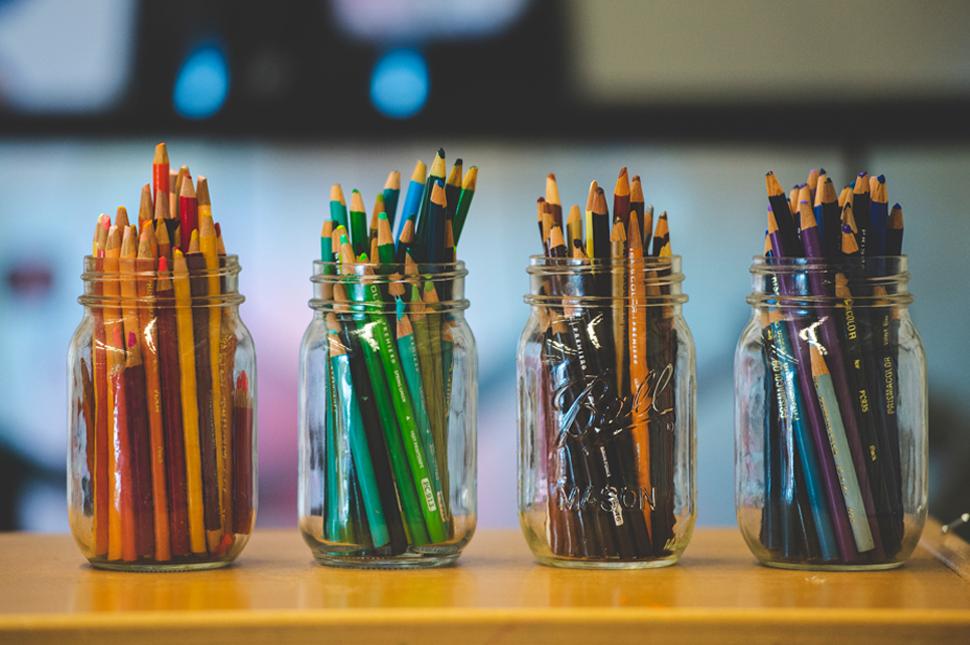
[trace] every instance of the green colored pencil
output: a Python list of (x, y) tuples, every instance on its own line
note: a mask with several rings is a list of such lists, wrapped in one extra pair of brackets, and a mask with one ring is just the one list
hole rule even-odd
[(339, 332), (332, 329), (329, 333), (331, 364), (336, 386), (335, 394), (338, 401), (345, 430), (342, 434), (348, 437), (357, 480), (373, 546), (380, 549), (391, 541), (368, 448), (363, 422), (355, 393), (350, 370), (349, 357), (339, 338)]
[[(373, 324), (359, 306), (355, 305), (354, 320), (367, 372), (373, 391), (375, 404), (377, 408), (397, 489), (406, 531), (410, 544), (419, 545), (428, 543), (428, 532), (422, 518), (422, 513), (415, 488), (405, 483), (414, 481), (409, 468), (401, 435), (398, 429), (394, 410), (385, 380), (381, 358), (377, 355), (380, 349), (373, 332)], [(341, 265), (345, 274), (354, 275), (355, 258), (349, 241), (344, 236), (340, 242)], [(355, 288), (350, 298), (356, 303), (365, 303), (366, 296), (361, 289)]]
[(445, 220), (453, 220), (459, 200), (459, 196), (462, 188), (462, 178), (463, 162), (461, 158), (457, 158), (445, 184), (446, 199)]
[[(369, 326), (370, 340), (375, 344), (382, 363), (394, 410), (402, 437), (406, 456), (412, 473), (414, 487), (421, 503), (421, 508), (431, 541), (438, 542), (445, 540), (448, 536), (441, 508), (437, 501), (441, 495), (441, 489), (435, 486), (438, 477), (431, 474), (438, 467), (427, 459), (428, 450), (424, 448), (400, 359), (396, 347), (396, 340), (384, 315), (378, 312), (369, 314)], [(382, 301), (379, 287), (372, 282), (365, 285), (365, 303), (379, 305)], [(372, 274), (372, 269), (365, 267), (365, 275)]]
[(385, 206), (385, 210), (392, 229), (395, 221), (400, 192), (400, 171), (394, 170), (389, 173), (383, 191), (383, 198)]
[(357, 189), (352, 190), (350, 209), (350, 239), (352, 243), (355, 256), (369, 252), (369, 234), (367, 224), (366, 212), (363, 199), (360, 193)]
[[(398, 297), (397, 338), (398, 349), (405, 377), (414, 407), (415, 417), (422, 439), (423, 444), (426, 448), (429, 463), (438, 464), (430, 420), (425, 402), (426, 394), (421, 375), (416, 342), (412, 325), (408, 316), (404, 311), (404, 301)], [(450, 513), (448, 509), (448, 501), (440, 480), (440, 469), (436, 467), (431, 471), (434, 478), (433, 484), (439, 495), (438, 501), (443, 519), (447, 525), (450, 521)]]
[(465, 174), (462, 184), (462, 188), (459, 195), (454, 217), (452, 224), (454, 240), (457, 246), (466, 221), (475, 191), (478, 170), (477, 166), (471, 166)]

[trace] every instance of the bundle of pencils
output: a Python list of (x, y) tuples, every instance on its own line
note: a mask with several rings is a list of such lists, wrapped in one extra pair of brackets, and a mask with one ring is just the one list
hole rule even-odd
[(253, 376), (236, 370), (237, 316), (222, 306), (226, 294), (227, 258), (219, 225), (214, 223), (206, 177), (199, 176), (194, 184), (187, 166), (171, 172), (165, 143), (156, 146), (151, 183), (142, 187), (137, 223), (130, 223), (125, 207), (119, 207), (113, 224), (106, 214), (98, 216), (91, 255), (87, 261), (90, 289), (87, 301), (94, 322), (90, 375), (85, 361), (80, 362), (85, 394), (86, 454), (89, 470), (88, 492), (92, 501), (85, 505), (92, 517), (90, 559), (103, 562), (173, 564), (217, 560), (230, 552), (239, 534), (249, 534), (253, 523), (252, 404), (249, 380)]
[(458, 158), (446, 179), (445, 151), (439, 149), (429, 170), (418, 160), (408, 185), (401, 214), (396, 216), (401, 173), (391, 171), (383, 190), (376, 194), (369, 225), (361, 191), (352, 190), (349, 209), (340, 184), (331, 186), (330, 217), (324, 222), (321, 237), (325, 300), (331, 301), (326, 314), (329, 359), (325, 367), (325, 413), (321, 422), (310, 428), (311, 444), (321, 446), (316, 464), (323, 472), (322, 540), (341, 552), (381, 556), (400, 555), (415, 547), (446, 543), (453, 537), (452, 492), (463, 484), (450, 481), (449, 436), (451, 430), (454, 321), (447, 312), (455, 277), (456, 250), (476, 188), (477, 168), (473, 166), (462, 174), (462, 161)]
[(899, 551), (903, 535), (902, 477), (896, 404), (899, 389), (897, 377), (898, 323), (886, 292), (892, 257), (902, 255), (903, 214), (899, 204), (889, 209), (885, 177), (861, 173), (839, 192), (825, 170), (813, 170), (805, 183), (795, 186), (787, 196), (773, 173), (767, 173), (766, 186), (770, 205), (765, 250), (769, 292), (780, 296), (760, 311), (765, 363), (764, 477), (765, 497), (760, 540), (777, 557), (786, 561), (849, 564), (891, 562)]
[(662, 213), (653, 227), (653, 207), (645, 204), (640, 176), (630, 177), (623, 167), (615, 183), (611, 219), (605, 192), (594, 180), (589, 187), (584, 219), (577, 204), (571, 207), (564, 223), (557, 181), (552, 173), (547, 178), (545, 196), (538, 199), (537, 215), (546, 266), (556, 267), (543, 287), (549, 305), (539, 312), (543, 331), (539, 418), (546, 439), (542, 453), (547, 484), (547, 532), (552, 553), (562, 558), (629, 561), (668, 557), (674, 530), (674, 429), (676, 424), (673, 386), (665, 387), (662, 380), (675, 372), (678, 342), (672, 307), (662, 306), (670, 286), (663, 286), (663, 277), (670, 274), (670, 243), (667, 213)]

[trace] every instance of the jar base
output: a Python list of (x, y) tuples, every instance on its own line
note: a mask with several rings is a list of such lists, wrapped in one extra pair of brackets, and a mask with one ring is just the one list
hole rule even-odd
[(903, 561), (880, 563), (854, 564), (825, 564), (799, 563), (772, 561), (759, 561), (759, 564), (766, 567), (787, 570), (811, 571), (846, 572), (886, 571), (893, 570), (903, 566)]
[(446, 567), (455, 565), (460, 554), (459, 553), (441, 555), (419, 554), (412, 554), (394, 557), (383, 557), (353, 556), (343, 555), (335, 556), (323, 554), (314, 554), (316, 563), (326, 567), (364, 569), (382, 569), (386, 570), (399, 569), (421, 569)]
[(558, 568), (597, 570), (629, 570), (665, 568), (676, 564), (680, 558), (679, 554), (650, 560), (624, 561), (571, 559), (536, 555), (537, 562), (542, 565)]
[(140, 563), (110, 562), (88, 561), (93, 568), (104, 570), (143, 573), (171, 573), (212, 570), (227, 567), (233, 563), (229, 561), (200, 562), (162, 563)]

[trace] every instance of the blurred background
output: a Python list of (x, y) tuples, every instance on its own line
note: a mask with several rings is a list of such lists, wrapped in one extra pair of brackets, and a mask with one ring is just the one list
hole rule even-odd
[(840, 186), (861, 169), (888, 175), (891, 201), (904, 204), (916, 302), (912, 310), (928, 354), (931, 415), (931, 512), (946, 521), (970, 508), (970, 377), (965, 323), (970, 319), (966, 244), (970, 237), (970, 2), (734, 0), (730, 1), (308, 0), (279, 3), (110, 0), (0, 0), (0, 525), (0, 529), (65, 530), (66, 346), (80, 315), (81, 265), (97, 215), (123, 205), (136, 214), (140, 186), (150, 179), (153, 144), (167, 140), (174, 168), (183, 163), (210, 180), (215, 217), (222, 221), (229, 250), (241, 256), (242, 315), (255, 337), (259, 362), (260, 526), (295, 525), (297, 356), (301, 335), (310, 318), (308, 279), (332, 182), (361, 189), (368, 204), (392, 168), (408, 176), (417, 157), (429, 163), (437, 146), (481, 168), (475, 201), (458, 254), (469, 264), (470, 321), (480, 349), (479, 487), (480, 527), (516, 526), (514, 347), (527, 314), (525, 263), (538, 249), (533, 206), (549, 171), (557, 172), (564, 204), (581, 202), (591, 178), (611, 186), (621, 165), (642, 176), (648, 201), (669, 212), (674, 252), (683, 255), (690, 301), (684, 311), (698, 344), (698, 519), (703, 525), (734, 523), (732, 359), (737, 336), (747, 320), (748, 261), (760, 248), (766, 207), (763, 172), (773, 168), (787, 187), (803, 181), (810, 168), (823, 166)]

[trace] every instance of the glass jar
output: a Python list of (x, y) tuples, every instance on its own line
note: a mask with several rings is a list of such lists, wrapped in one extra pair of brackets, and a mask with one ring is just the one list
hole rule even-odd
[[(646, 257), (633, 267), (627, 263), (606, 265), (599, 261), (534, 256), (530, 261), (531, 292), (525, 299), (532, 309), (517, 350), (519, 441), (518, 465), (520, 522), (528, 544), (541, 564), (587, 568), (644, 568), (674, 565), (690, 540), (694, 522), (695, 359), (693, 339), (680, 309), (687, 298), (681, 291), (682, 276), (680, 257)], [(615, 280), (633, 295), (615, 298), (588, 295), (600, 284), (606, 294)]]
[(738, 522), (748, 546), (762, 564), (786, 568), (851, 570), (886, 569), (901, 565), (913, 553), (925, 521), (927, 509), (927, 397), (925, 357), (919, 335), (909, 315), (908, 269), (906, 257), (852, 258), (833, 260), (757, 257), (753, 262), (752, 319), (742, 333), (735, 357), (736, 501)]
[(464, 297), (464, 263), (417, 265), (417, 274), (404, 275), (403, 265), (356, 264), (355, 273), (342, 275), (336, 263), (315, 261), (313, 275), (314, 297), (309, 303), (314, 316), (302, 340), (300, 356), (299, 419), (300, 433), (299, 522), (302, 534), (318, 563), (334, 566), (378, 568), (436, 567), (453, 563), (472, 536), (476, 525), (476, 448), (477, 358), (475, 340), (462, 312), (470, 305)]
[(238, 258), (220, 255), (218, 271), (207, 271), (202, 253), (176, 254), (171, 272), (166, 258), (155, 261), (85, 257), (84, 267), (83, 317), (71, 340), (68, 355), (69, 410), (68, 507), (70, 528), (83, 554), (95, 567), (120, 570), (165, 571), (218, 568), (234, 560), (247, 542), (253, 526), (256, 506), (255, 352), (251, 335), (239, 317)]

